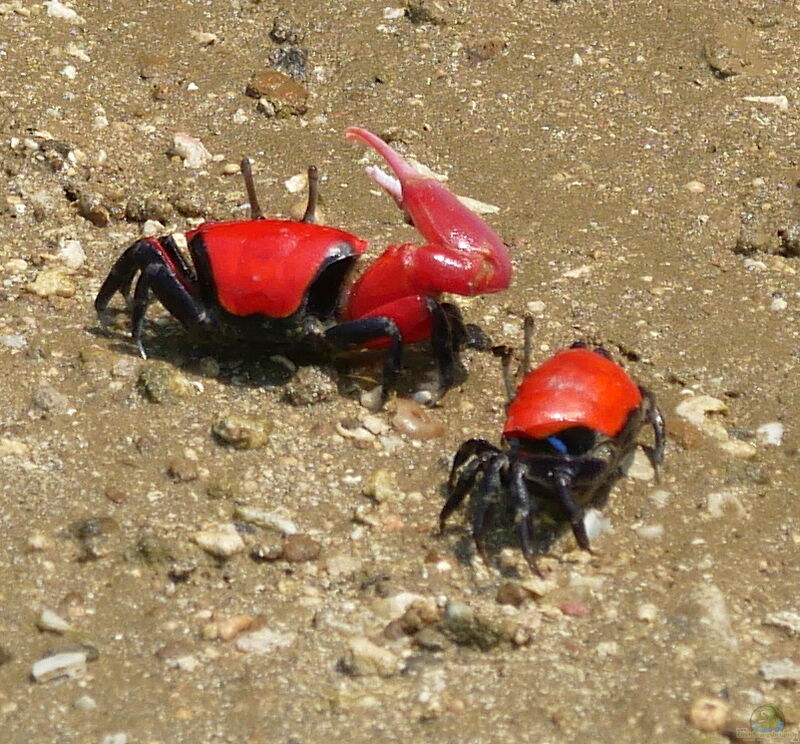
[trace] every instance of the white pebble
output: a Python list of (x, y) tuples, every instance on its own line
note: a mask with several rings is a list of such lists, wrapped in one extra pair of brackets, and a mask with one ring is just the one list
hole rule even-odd
[(27, 338), (21, 334), (0, 335), (0, 345), (15, 349), (21, 349), (27, 347)]
[(150, 237), (163, 235), (165, 230), (165, 226), (157, 220), (151, 220), (146, 220), (142, 226), (142, 237)]
[(684, 186), (684, 188), (691, 193), (701, 193), (705, 192), (706, 188), (705, 184), (701, 182), (696, 180), (688, 181)]
[(218, 40), (218, 36), (215, 33), (193, 30), (189, 33), (195, 41), (204, 46), (210, 45), (214, 43)]
[(641, 525), (635, 528), (636, 533), (640, 538), (647, 539), (659, 539), (663, 537), (664, 533), (664, 526), (661, 524), (654, 524), (652, 525)]
[(759, 426), (756, 430), (756, 435), (759, 442), (766, 445), (781, 446), (785, 429), (783, 424), (779, 422), (770, 422)]
[(282, 511), (268, 511), (254, 507), (244, 506), (237, 506), (234, 512), (235, 517), (243, 521), (254, 524), (261, 527), (266, 527), (272, 529), (285, 535), (291, 535), (299, 533), (297, 525)]
[(749, 102), (766, 104), (776, 106), (779, 110), (784, 111), (789, 110), (789, 103), (788, 98), (784, 95), (778, 95), (774, 96), (745, 96), (742, 100)]
[(63, 677), (74, 679), (81, 677), (86, 673), (87, 656), (86, 652), (78, 651), (74, 652), (65, 652), (46, 657), (34, 663), (32, 668), (31, 675), (36, 682), (42, 683)]
[(53, 632), (61, 634), (72, 630), (72, 626), (55, 612), (49, 609), (44, 609), (37, 621), (37, 626), (40, 630)]
[(737, 495), (730, 491), (720, 491), (708, 494), (707, 499), (707, 510), (710, 515), (714, 517), (723, 517), (727, 512), (737, 517), (746, 516), (746, 511), (741, 501)]
[(800, 665), (787, 658), (780, 660), (765, 662), (759, 667), (759, 673), (768, 681), (778, 681), (792, 683), (800, 682)]
[(653, 503), (653, 504), (659, 508), (663, 508), (668, 504), (672, 494), (668, 491), (663, 489), (658, 489), (653, 491), (649, 494), (649, 498)]
[(235, 643), (236, 648), (241, 652), (247, 653), (268, 654), (279, 648), (287, 648), (294, 644), (296, 637), (296, 633), (275, 631), (267, 628), (259, 630), (239, 636)]
[(530, 313), (536, 314), (540, 314), (544, 312), (546, 308), (546, 303), (542, 301), (531, 301), (526, 304), (526, 310)]
[(353, 676), (366, 676), (371, 675), (390, 676), (398, 672), (398, 658), (389, 650), (379, 646), (365, 637), (356, 637), (349, 639), (347, 652), (342, 660), (344, 666)]
[(675, 409), (676, 415), (690, 422), (710, 436), (721, 441), (728, 440), (728, 433), (716, 416), (712, 418), (710, 414), (727, 414), (728, 406), (721, 400), (708, 395), (701, 394), (690, 397), (680, 403)]
[(636, 607), (636, 613), (637, 619), (643, 622), (653, 622), (656, 618), (658, 614), (657, 607), (651, 603), (642, 603)]
[(587, 535), (590, 542), (594, 541), (597, 537), (603, 533), (611, 530), (612, 526), (610, 518), (604, 517), (600, 511), (591, 507), (585, 513), (583, 519)]
[(212, 156), (199, 139), (186, 133), (179, 132), (174, 134), (173, 139), (173, 152), (181, 158), (184, 162), (184, 167), (189, 168), (200, 168), (204, 166), (212, 160)]
[(205, 551), (219, 558), (229, 558), (245, 549), (245, 543), (233, 524), (223, 524), (216, 528), (198, 532), (193, 535), (194, 541)]
[(83, 695), (73, 702), (73, 708), (86, 712), (92, 711), (97, 709), (97, 704), (94, 699), (87, 695)]
[(86, 255), (81, 243), (75, 239), (60, 239), (56, 256), (63, 265), (70, 269), (76, 270), (82, 267), (86, 260)]
[(101, 744), (128, 744), (128, 737), (126, 733), (120, 732), (113, 734), (105, 734), (101, 740)]
[(291, 177), (284, 182), (284, 186), (288, 192), (294, 194), (302, 192), (308, 186), (308, 181), (307, 172), (299, 173)]
[(780, 297), (775, 297), (772, 301), (770, 305), (770, 310), (773, 312), (779, 312), (785, 310), (788, 306), (788, 302), (784, 298)]
[(390, 621), (400, 618), (413, 603), (423, 601), (424, 597), (419, 594), (408, 592), (401, 592), (389, 597), (376, 599), (372, 604), (371, 609), (374, 614), (383, 620)]
[(74, 80), (77, 76), (77, 69), (72, 65), (66, 65), (61, 71), (61, 75), (65, 77), (70, 80)]
[(622, 470), (625, 475), (636, 480), (650, 481), (655, 478), (655, 470), (650, 460), (647, 455), (642, 449), (637, 447), (632, 457), (626, 458), (622, 464)]
[(747, 460), (751, 459), (756, 456), (757, 450), (755, 446), (747, 442), (737, 439), (730, 439), (719, 444), (720, 448), (729, 455), (738, 459)]
[(778, 627), (785, 629), (791, 635), (800, 635), (800, 613), (788, 610), (786, 611), (780, 611), (769, 615), (765, 618), (764, 623), (766, 625)]
[(60, 2), (60, 0), (47, 0), (43, 3), (46, 7), (48, 16), (67, 21), (71, 23), (80, 23), (84, 21), (77, 13), (77, 12)]
[(583, 277), (587, 275), (591, 272), (591, 267), (588, 265), (583, 265), (574, 269), (564, 272), (562, 276), (569, 279), (579, 278)]

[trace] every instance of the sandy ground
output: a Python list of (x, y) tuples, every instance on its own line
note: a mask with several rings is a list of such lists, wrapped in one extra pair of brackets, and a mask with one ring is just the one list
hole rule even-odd
[[(2, 550), (0, 554), (0, 738), (10, 744), (236, 742), (715, 742), (756, 740), (749, 719), (759, 706), (777, 705), (790, 732), (800, 720), (795, 687), (800, 675), (798, 395), (798, 8), (790, 2), (533, 2), (296, 3), (282, 8), (268, 2), (154, 3), (0, 2), (0, 337)], [(147, 363), (127, 338), (125, 313), (103, 331), (91, 301), (115, 257), (144, 231), (181, 232), (204, 218), (245, 218), (247, 211), (236, 163), (250, 154), (265, 211), (283, 217), (304, 197), (284, 184), (314, 162), (322, 172), (325, 220), (371, 241), (369, 260), (390, 243), (417, 239), (394, 206), (362, 174), (371, 157), (342, 137), (350, 125), (367, 126), (449, 179), (451, 189), (500, 208), (485, 218), (511, 244), (516, 276), (508, 292), (460, 302), (467, 320), (481, 324), (497, 343), (519, 345), (524, 314), (536, 318), (536, 359), (580, 339), (606, 346), (660, 401), (671, 432), (660, 484), (642, 466), (618, 483), (602, 511), (613, 527), (596, 539), (597, 556), (581, 554), (568, 530), (558, 535), (536, 581), (502, 523), (490, 540), (491, 567), (474, 558), (463, 511), (443, 537), (435, 531), (449, 459), (466, 437), (500, 437), (504, 401), (497, 360), (477, 351), (464, 354), (469, 376), (429, 414), (444, 427), (438, 439), (413, 440), (395, 428), (393, 406), (373, 417), (334, 382), (375, 377), (374, 359), (355, 359), (347, 369), (303, 368), (292, 382), (271, 355), (199, 346), (154, 306), (146, 329)], [(235, 450), (211, 434), (214, 422), (238, 419), (266, 427), (263, 447)], [(74, 678), (36, 682), (30, 677), (36, 660), (66, 650)], [(194, 168), (173, 150), (176, 132), (199, 139), (211, 157)], [(256, 97), (245, 95), (254, 75), (273, 68), (295, 78)], [(425, 377), (424, 354), (402, 389), (407, 396)], [(231, 557), (219, 558), (200, 547), (205, 539), (231, 546)], [(691, 399), (694, 423), (674, 410)]]

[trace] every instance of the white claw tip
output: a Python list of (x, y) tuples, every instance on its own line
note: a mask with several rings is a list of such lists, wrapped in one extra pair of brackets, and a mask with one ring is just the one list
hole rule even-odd
[(387, 173), (377, 166), (367, 166), (365, 170), (371, 179), (379, 186), (383, 189), (399, 203), (402, 201), (402, 188), (401, 183), (398, 179)]

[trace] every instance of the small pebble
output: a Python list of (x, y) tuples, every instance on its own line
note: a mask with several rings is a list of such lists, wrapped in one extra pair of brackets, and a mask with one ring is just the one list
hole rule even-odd
[(373, 601), (370, 608), (375, 615), (384, 620), (390, 621), (395, 620), (403, 616), (412, 605), (419, 602), (424, 602), (425, 598), (420, 594), (409, 592), (399, 592), (387, 597), (381, 597)]
[(644, 451), (639, 447), (637, 447), (632, 458), (627, 458), (622, 468), (625, 475), (636, 480), (647, 481), (652, 481), (655, 477), (655, 469), (650, 459)]
[(736, 517), (741, 517), (746, 516), (747, 512), (739, 497), (733, 491), (721, 491), (708, 494), (707, 499), (707, 511), (712, 516), (718, 518), (728, 515)]
[(73, 706), (76, 709), (84, 712), (88, 712), (96, 710), (98, 706), (95, 700), (91, 697), (87, 695), (83, 695), (74, 701)]
[(520, 582), (520, 586), (534, 598), (540, 598), (546, 595), (556, 589), (558, 585), (554, 579), (545, 579), (537, 576), (533, 576)]
[(388, 677), (397, 673), (399, 666), (399, 659), (389, 650), (379, 646), (365, 637), (356, 637), (348, 640), (347, 650), (339, 663), (341, 669), (352, 676), (369, 676), (376, 675), (384, 677)]
[(305, 87), (288, 76), (274, 69), (267, 69), (254, 74), (248, 83), (245, 92), (248, 96), (258, 99), (262, 112), (271, 115), (304, 115), (308, 109), (307, 101), (308, 97), (308, 92)]
[(496, 595), (496, 603), (504, 605), (510, 605), (514, 607), (519, 607), (524, 604), (526, 600), (530, 597), (530, 593), (522, 586), (517, 582), (504, 582), (499, 588)]
[(236, 649), (244, 653), (269, 654), (280, 648), (287, 648), (293, 645), (296, 640), (296, 634), (291, 632), (280, 632), (266, 628), (238, 636), (235, 645)]
[(267, 421), (231, 414), (226, 414), (217, 418), (212, 425), (212, 433), (220, 441), (238, 450), (245, 450), (261, 448), (267, 444), (272, 427)]
[(759, 426), (756, 430), (756, 438), (761, 444), (775, 446), (779, 446), (782, 444), (785, 428), (783, 424), (779, 422), (771, 422)]
[(173, 136), (172, 152), (183, 160), (184, 167), (196, 169), (204, 167), (212, 160), (212, 156), (199, 139), (188, 134), (179, 132)]
[(793, 685), (800, 681), (800, 664), (795, 663), (793, 660), (787, 658), (780, 660), (763, 662), (759, 668), (759, 672), (766, 681), (774, 681), (789, 685)]
[(229, 641), (241, 633), (251, 628), (255, 621), (252, 616), (245, 614), (237, 614), (216, 623), (217, 635), (221, 641)]
[(128, 744), (128, 735), (122, 731), (117, 733), (104, 735), (102, 739), (100, 740), (100, 744)]
[(677, 405), (674, 413), (679, 417), (688, 421), (706, 434), (720, 441), (727, 441), (728, 434), (718, 417), (728, 412), (728, 405), (723, 401), (708, 395), (701, 394), (689, 397)]
[(41, 533), (34, 533), (28, 537), (26, 544), (26, 548), (28, 552), (41, 552), (49, 549), (53, 547), (53, 541), (45, 535)]
[(701, 193), (705, 192), (706, 188), (705, 184), (701, 182), (696, 180), (688, 181), (684, 186), (684, 188), (691, 193)]
[(640, 538), (647, 539), (661, 539), (664, 535), (665, 530), (663, 524), (655, 524), (651, 525), (641, 525), (636, 528), (636, 533)]
[(63, 677), (75, 679), (85, 675), (87, 667), (87, 653), (83, 651), (72, 651), (53, 654), (33, 663), (31, 674), (35, 682), (42, 683)]
[(158, 361), (145, 363), (141, 368), (137, 382), (137, 386), (141, 393), (152, 403), (170, 405), (193, 394), (195, 390), (185, 375), (173, 366), (165, 362)]
[(30, 453), (30, 448), (24, 441), (4, 437), (0, 437), (0, 458), (11, 456), (19, 458), (27, 458)]
[(565, 616), (582, 618), (591, 616), (592, 612), (590, 608), (584, 603), (576, 601), (567, 601), (559, 604), (559, 609)]
[(784, 298), (780, 297), (774, 297), (770, 305), (770, 310), (773, 312), (780, 312), (784, 310), (788, 307), (788, 302)]
[(589, 541), (592, 542), (602, 534), (612, 530), (612, 524), (610, 518), (606, 517), (596, 508), (590, 508), (585, 511), (583, 518), (584, 525)]
[(761, 103), (774, 106), (783, 111), (787, 111), (789, 108), (789, 103), (788, 98), (784, 95), (778, 95), (774, 96), (744, 96), (742, 100), (754, 103)]
[(298, 527), (284, 511), (275, 510), (269, 511), (250, 506), (238, 505), (234, 511), (234, 518), (257, 525), (257, 526), (269, 528), (285, 535), (292, 535), (298, 533)]
[(193, 540), (205, 551), (218, 558), (227, 559), (245, 550), (245, 543), (233, 524), (222, 524), (215, 528), (196, 532), (193, 536)]
[(194, 40), (203, 46), (209, 46), (215, 43), (219, 37), (215, 34), (210, 32), (206, 32), (195, 30), (188, 32)]
[(37, 389), (34, 393), (31, 400), (33, 407), (44, 413), (55, 414), (61, 414), (66, 413), (69, 407), (69, 401), (67, 397), (51, 386), (46, 385)]
[(43, 631), (47, 631), (62, 634), (72, 630), (72, 626), (65, 620), (52, 610), (46, 609), (42, 611), (36, 624), (39, 629)]
[(649, 623), (654, 622), (658, 614), (658, 609), (653, 603), (642, 603), (637, 606), (636, 611), (636, 616), (638, 620)]
[(64, 268), (50, 268), (42, 270), (38, 273), (33, 281), (25, 286), (25, 290), (42, 298), (58, 297), (67, 298), (74, 296), (77, 290), (73, 282), (71, 281), (67, 272)]
[(70, 23), (78, 24), (83, 23), (83, 19), (78, 15), (76, 11), (70, 8), (58, 0), (45, 0), (44, 5), (47, 9), (47, 15), (51, 17), (66, 21)]
[(0, 335), (0, 345), (13, 349), (19, 350), (25, 348), (28, 342), (26, 336), (19, 334), (11, 334), (9, 335)]
[(395, 500), (400, 493), (397, 484), (396, 473), (386, 469), (380, 469), (373, 472), (363, 487), (362, 492), (367, 497), (372, 499), (379, 504)]
[(774, 613), (767, 616), (764, 621), (765, 625), (773, 626), (782, 628), (786, 630), (790, 636), (800, 636), (800, 612), (791, 611), (787, 610)]
[(729, 439), (731, 440), (719, 442), (720, 449), (736, 459), (747, 460), (753, 459), (759, 453), (753, 444), (737, 439)]
[(80, 241), (73, 239), (60, 239), (56, 253), (56, 257), (67, 269), (74, 270), (80, 269), (85, 263), (87, 257)]
[(691, 725), (698, 730), (705, 732), (713, 732), (722, 730), (727, 721), (731, 706), (726, 702), (716, 697), (708, 696), (702, 696), (697, 698), (692, 702), (688, 717)]
[(433, 416), (432, 412), (413, 401), (401, 398), (396, 400), (396, 410), (391, 422), (395, 429), (413, 439), (429, 439), (442, 437), (445, 432), (445, 425)]
[(286, 536), (283, 549), (283, 558), (287, 561), (293, 563), (305, 562), (314, 560), (319, 556), (321, 549), (321, 545), (309, 536), (302, 534), (295, 534)]

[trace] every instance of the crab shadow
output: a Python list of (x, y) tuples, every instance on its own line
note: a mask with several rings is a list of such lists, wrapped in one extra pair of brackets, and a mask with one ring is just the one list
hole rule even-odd
[[(155, 320), (146, 319), (143, 334), (148, 362), (160, 361), (183, 371), (233, 386), (283, 391), (285, 396), (292, 397), (292, 383), (301, 384), (305, 373), (316, 370), (316, 385), (325, 376), (341, 397), (358, 400), (359, 396), (380, 384), (384, 352), (361, 349), (335, 350), (328, 347), (312, 348), (299, 344), (293, 346), (222, 337), (197, 338), (165, 316)], [(403, 366), (393, 391), (399, 396), (408, 397), (429, 385), (433, 388), (436, 378), (435, 365), (427, 343), (408, 345), (404, 351)], [(127, 330), (111, 327), (119, 316), (128, 317), (125, 309), (107, 309), (104, 314), (108, 321), (107, 325), (98, 322), (84, 327), (87, 333), (108, 343), (106, 349), (122, 356), (141, 358)], [(468, 373), (460, 361), (456, 370), (455, 386), (463, 383)], [(217, 367), (203, 363), (212, 358)]]

